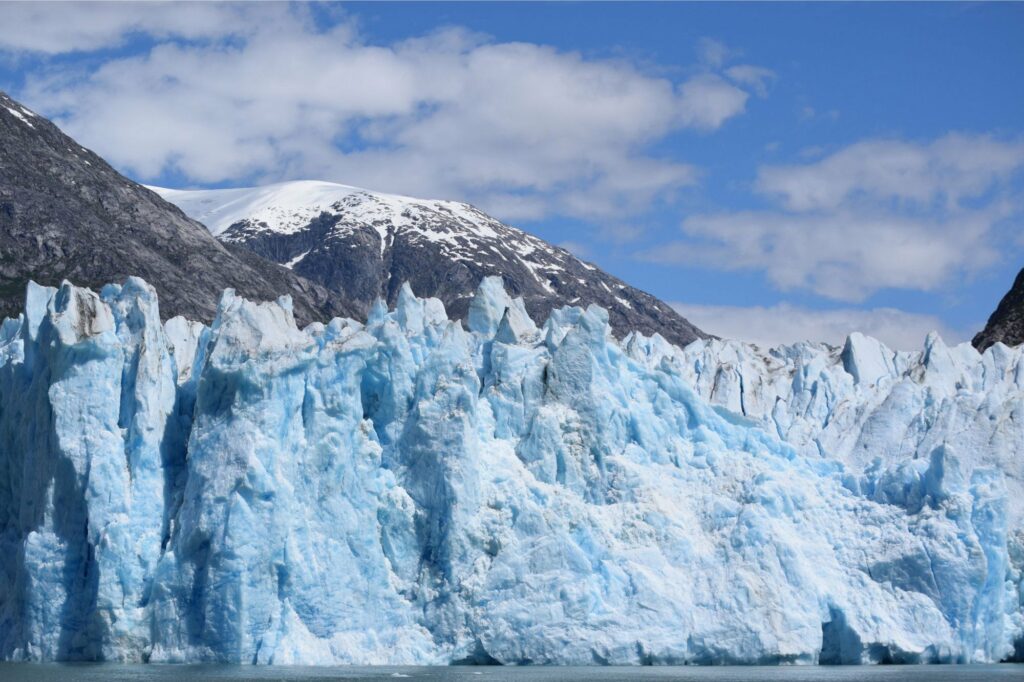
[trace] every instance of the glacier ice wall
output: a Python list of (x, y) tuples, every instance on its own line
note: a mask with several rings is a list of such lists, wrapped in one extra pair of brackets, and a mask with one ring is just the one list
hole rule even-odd
[(995, 346), (983, 355), (930, 338), (922, 354), (894, 354), (872, 340), (853, 335), (842, 351), (807, 344), (768, 352), (738, 343), (699, 342), (682, 350), (638, 334), (616, 343), (602, 309), (562, 308), (539, 329), (494, 278), (485, 280), (470, 308), (468, 329), (448, 320), (440, 303), (403, 289), (395, 311), (375, 307), (366, 325), (339, 319), (298, 330), (288, 299), (256, 305), (226, 291), (211, 327), (176, 318), (161, 326), (155, 293), (142, 280), (94, 292), (65, 285), (58, 290), (29, 285), (24, 315), (0, 326), (0, 656), (6, 659), (309, 663), (638, 663), (994, 661), (1010, 655), (1024, 628), (1022, 613), (1022, 350)]
[[(894, 352), (876, 340), (854, 332), (840, 349), (810, 342), (764, 350), (753, 345), (721, 340), (698, 341), (681, 350), (655, 340), (637, 338), (649, 359), (669, 357), (700, 396), (712, 404), (751, 419), (795, 448), (802, 456), (838, 459), (859, 476), (854, 484), (866, 495), (880, 501), (891, 501), (914, 490), (924, 495), (923, 478), (928, 471), (960, 485), (977, 471), (1001, 471), (1010, 490), (1007, 501), (1011, 532), (1024, 537), (1024, 348), (995, 344), (990, 352), (979, 354), (968, 343), (949, 348), (935, 332), (927, 337), (922, 352)], [(920, 497), (904, 502), (918, 507), (926, 501)]]

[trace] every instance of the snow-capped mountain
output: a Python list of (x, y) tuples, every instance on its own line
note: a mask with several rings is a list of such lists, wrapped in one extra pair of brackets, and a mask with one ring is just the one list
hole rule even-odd
[(29, 284), (24, 313), (0, 329), (0, 658), (325, 664), (561, 663), (565, 664), (985, 662), (1024, 655), (1021, 417), (1024, 401), (1024, 348), (947, 348), (934, 336), (920, 353), (893, 353), (874, 340), (852, 335), (842, 352), (808, 343), (767, 352), (736, 342), (702, 341), (683, 349), (638, 333), (616, 342), (600, 307), (557, 309), (539, 329), (494, 278), (485, 279), (469, 306), (467, 326), (449, 320), (441, 302), (401, 289), (395, 310), (374, 309), (366, 323), (342, 319), (298, 329), (288, 299), (255, 305), (227, 291), (210, 327), (178, 317), (161, 324), (155, 290), (135, 278), (95, 293), (66, 284), (58, 290)]
[(208, 227), (222, 242), (243, 246), (331, 289), (364, 314), (378, 297), (394, 305), (403, 282), (409, 282), (417, 295), (441, 298), (452, 318), (464, 318), (476, 287), (485, 276), (500, 275), (510, 292), (523, 298), (528, 313), (536, 320), (544, 320), (557, 306), (597, 304), (608, 310), (612, 328), (620, 337), (632, 331), (656, 333), (681, 346), (705, 335), (666, 304), (573, 256), (570, 252), (496, 220), (472, 206), (458, 202), (414, 199), (325, 182), (301, 181), (256, 188), (188, 191), (151, 188)]
[(159, 291), (164, 316), (183, 314), (207, 321), (212, 320), (220, 291), (229, 286), (245, 296), (263, 300), (291, 294), (297, 317), (304, 322), (326, 319), (338, 314), (355, 314), (327, 290), (248, 251), (212, 238), (204, 227), (161, 198), (117, 172), (99, 156), (78, 144), (51, 122), (0, 92), (0, 315), (15, 315), (22, 308), (24, 287), (29, 280), (57, 286), (65, 279), (80, 285), (96, 287), (133, 275), (145, 277)]
[(980, 350), (984, 350), (995, 343), (1000, 342), (1010, 346), (1024, 344), (1024, 268), (1018, 274), (1011, 288), (1001, 300), (998, 306), (989, 319), (984, 329), (976, 335), (972, 341), (973, 345)]

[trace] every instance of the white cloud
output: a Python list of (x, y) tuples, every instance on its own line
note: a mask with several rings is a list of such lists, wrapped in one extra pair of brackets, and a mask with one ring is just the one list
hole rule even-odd
[[(679, 83), (652, 75), (622, 60), (584, 58), (580, 54), (528, 43), (497, 43), (455, 28), (391, 45), (368, 45), (349, 22), (323, 29), (309, 20), (306, 8), (273, 4), (191, 5), (179, 17), (176, 6), (132, 5), (121, 13), (99, 5), (95, 17), (80, 6), (50, 7), (44, 3), (10, 13), (0, 35), (0, 46), (12, 50), (87, 50), (123, 42), (125, 35), (142, 32), (159, 38), (153, 49), (112, 58), (85, 72), (42, 70), (29, 75), (22, 96), (33, 108), (56, 116), (64, 129), (120, 167), (148, 181), (167, 171), (181, 174), (188, 183), (205, 183), (317, 178), (408, 194), (465, 199), (514, 220), (558, 213), (595, 219), (627, 215), (696, 182), (697, 170), (683, 161), (654, 157), (648, 150), (665, 136), (684, 129), (711, 132), (744, 111), (748, 91), (707, 70)], [(38, 36), (21, 36), (35, 24), (46, 27)]]
[(735, 82), (750, 87), (759, 97), (766, 97), (768, 92), (768, 84), (776, 78), (776, 74), (772, 70), (752, 65), (745, 64), (729, 67), (725, 72), (727, 76)]
[(739, 52), (730, 48), (720, 41), (708, 37), (704, 37), (697, 41), (697, 51), (700, 61), (711, 68), (716, 69), (720, 68), (729, 60), (737, 56)]
[(748, 93), (733, 86), (717, 75), (703, 74), (690, 79), (680, 87), (680, 106), (679, 110), (682, 123), (686, 126), (706, 130), (716, 130), (727, 120), (743, 112), (748, 98)]
[(145, 33), (160, 37), (176, 37), (190, 39), (207, 39), (221, 37), (227, 32), (242, 34), (253, 27), (252, 17), (257, 13), (267, 19), (282, 13), (282, 8), (267, 3), (258, 8), (241, 8), (238, 4), (205, 2), (183, 3), (142, 2), (9, 2), (2, 5), (3, 20), (0, 24), (0, 50), (54, 54), (96, 50), (121, 45), (132, 34)]
[(825, 119), (835, 121), (840, 117), (840, 111), (833, 109), (823, 112), (817, 111), (814, 107), (808, 106), (804, 106), (799, 112), (799, 118), (803, 121), (809, 121), (815, 119)]
[(658, 262), (695, 264), (725, 269), (762, 271), (779, 290), (807, 289), (836, 300), (859, 301), (884, 288), (934, 291), (957, 276), (975, 273), (999, 260), (994, 235), (997, 224), (1019, 214), (1020, 208), (1013, 197), (1013, 177), (1024, 165), (1024, 143), (1001, 141), (989, 136), (950, 134), (926, 145), (897, 141), (870, 141), (857, 143), (815, 162), (799, 165), (761, 167), (754, 188), (780, 206), (764, 210), (692, 215), (683, 220), (682, 230), (690, 239), (649, 249), (642, 257)]
[(703, 330), (718, 336), (746, 341), (769, 347), (805, 340), (820, 341), (840, 346), (850, 332), (858, 331), (879, 339), (893, 349), (906, 350), (920, 350), (928, 333), (936, 330), (948, 344), (959, 343), (967, 340), (963, 334), (946, 326), (939, 318), (931, 315), (910, 313), (892, 308), (815, 310), (783, 303), (766, 307), (711, 306), (675, 303), (671, 306)]
[(687, 217), (682, 230), (700, 242), (675, 244), (654, 250), (648, 255), (663, 262), (690, 262), (730, 270), (761, 270), (779, 290), (808, 289), (835, 300), (860, 301), (881, 288), (933, 290), (961, 269), (975, 271), (996, 261), (997, 253), (985, 240), (993, 218), (987, 214), (963, 214), (946, 222), (910, 218), (884, 213), (842, 211), (826, 215), (797, 215), (769, 212), (745, 212)]
[(855, 143), (814, 164), (764, 167), (758, 173), (756, 187), (762, 193), (778, 197), (786, 208), (792, 211), (833, 210), (843, 205), (855, 202), (861, 197), (870, 201), (889, 200), (912, 202), (924, 206), (936, 201), (943, 201), (954, 207), (963, 200), (983, 193), (996, 182), (1024, 164), (1024, 142), (1009, 143), (984, 135), (966, 135), (953, 133), (923, 145), (894, 140), (872, 140)]

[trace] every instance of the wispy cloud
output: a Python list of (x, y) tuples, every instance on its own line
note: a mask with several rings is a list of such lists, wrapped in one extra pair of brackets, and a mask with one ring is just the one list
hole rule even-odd
[(879, 339), (893, 349), (906, 350), (920, 350), (929, 331), (937, 331), (947, 343), (957, 343), (967, 340), (964, 334), (947, 326), (936, 316), (912, 313), (890, 308), (861, 309), (845, 308), (826, 310), (815, 310), (785, 303), (766, 307), (714, 306), (674, 303), (673, 308), (707, 332), (726, 338), (743, 340), (768, 347), (808, 340), (840, 345), (851, 332), (859, 331)]
[(726, 75), (735, 82), (742, 85), (750, 87), (759, 97), (767, 97), (769, 84), (775, 80), (776, 76), (775, 72), (767, 68), (746, 64), (729, 67), (725, 71)]
[(719, 69), (729, 60), (740, 55), (738, 51), (734, 50), (718, 40), (708, 37), (702, 37), (697, 42), (696, 48), (699, 60), (704, 64), (713, 69)]
[(591, 258), (592, 254), (590, 249), (586, 244), (576, 241), (570, 241), (559, 242), (558, 246), (570, 252), (577, 257), (583, 259)]
[(819, 111), (813, 107), (809, 106), (803, 106), (798, 113), (799, 119), (803, 121), (810, 121), (816, 119), (823, 119), (833, 121), (839, 120), (840, 112), (836, 109), (832, 109), (825, 111)]
[(889, 139), (859, 142), (812, 163), (761, 167), (754, 186), (775, 207), (763, 210), (689, 215), (681, 225), (687, 239), (659, 246), (640, 255), (657, 262), (697, 264), (724, 269), (762, 271), (779, 290), (807, 289), (836, 300), (860, 301), (884, 287), (931, 291), (950, 281), (953, 276), (973, 273), (997, 261), (999, 255), (993, 233), (999, 223), (1019, 218), (1021, 208), (1011, 181), (1024, 166), (1024, 142), (979, 135), (950, 134), (924, 145)]
[(6, 11), (0, 34), (0, 50), (46, 53), (96, 49), (122, 44), (129, 35), (149, 35), (151, 45), (78, 72), (43, 70), (30, 74), (22, 95), (33, 108), (55, 115), (64, 128), (121, 167), (148, 181), (170, 171), (193, 184), (319, 178), (415, 195), (465, 199), (519, 220), (554, 214), (606, 219), (641, 211), (697, 180), (697, 170), (687, 162), (655, 156), (650, 149), (669, 134), (688, 129), (707, 134), (743, 112), (750, 92), (760, 88), (754, 81), (724, 78), (712, 65), (679, 82), (656, 76), (625, 60), (595, 58), (530, 43), (499, 43), (455, 28), (383, 46), (366, 43), (353, 23), (317, 24), (305, 8), (273, 4), (203, 5), (60, 6), (43, 3)]

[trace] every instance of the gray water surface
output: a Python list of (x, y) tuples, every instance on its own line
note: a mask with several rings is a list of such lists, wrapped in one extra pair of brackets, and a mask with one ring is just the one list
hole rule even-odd
[(266, 667), (202, 665), (43, 664), (0, 664), (0, 681), (15, 680), (19, 682), (139, 682), (183, 680), (222, 680), (232, 682), (325, 682), (333, 680), (348, 682), (577, 682), (749, 682), (773, 681), (786, 682), (850, 682), (863, 680), (870, 682), (967, 682), (1024, 680), (1024, 665), (943, 666), (753, 667), (373, 667), (314, 667), (288, 666)]

